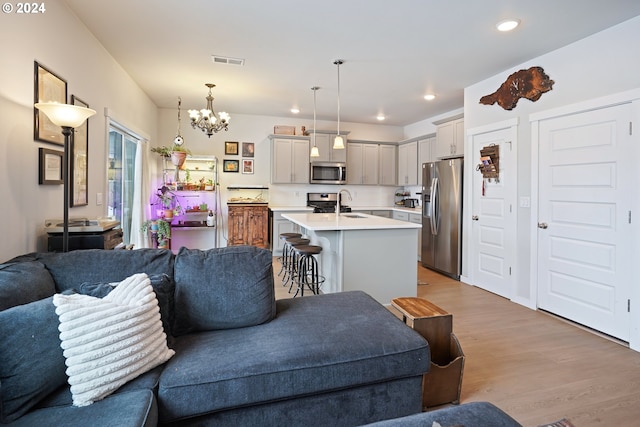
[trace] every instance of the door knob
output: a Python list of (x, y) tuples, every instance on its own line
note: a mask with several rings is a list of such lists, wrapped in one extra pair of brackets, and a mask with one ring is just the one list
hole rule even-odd
[(472, 218), (472, 220), (477, 221), (479, 220), (479, 217), (477, 215), (473, 215)]
[(548, 224), (546, 223), (538, 223), (538, 228), (545, 229), (549, 228), (548, 227)]

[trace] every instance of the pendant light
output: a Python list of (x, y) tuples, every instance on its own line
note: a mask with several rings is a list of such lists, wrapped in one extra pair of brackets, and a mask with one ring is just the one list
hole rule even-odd
[(320, 156), (319, 151), (316, 144), (316, 91), (320, 88), (316, 86), (315, 86), (311, 88), (313, 90), (314, 98), (314, 106), (313, 127), (313, 147), (311, 148), (310, 157), (318, 157)]
[(340, 70), (340, 65), (344, 62), (340, 59), (338, 59), (333, 62), (337, 67), (337, 74), (338, 80), (337, 78), (338, 86), (337, 84), (338, 99), (338, 103), (337, 126), (337, 135), (334, 141), (333, 149), (343, 149), (345, 148), (344, 144), (344, 140), (340, 134)]

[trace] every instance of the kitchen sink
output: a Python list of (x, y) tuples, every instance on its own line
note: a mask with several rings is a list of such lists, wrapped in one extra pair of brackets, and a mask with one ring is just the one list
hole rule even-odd
[(366, 216), (355, 213), (348, 213), (346, 214), (341, 214), (341, 216), (348, 218), (369, 218)]

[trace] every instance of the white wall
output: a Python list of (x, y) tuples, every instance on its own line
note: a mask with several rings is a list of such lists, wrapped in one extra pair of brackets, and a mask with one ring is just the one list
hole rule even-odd
[[(531, 128), (528, 116), (534, 113), (640, 87), (640, 58), (637, 54), (640, 37), (640, 16), (548, 54), (535, 58), (509, 70), (466, 88), (464, 104), (465, 129), (473, 128), (515, 118), (519, 119), (517, 174), (517, 186), (518, 198), (531, 195)], [(555, 83), (552, 91), (545, 93), (536, 103), (521, 98), (514, 110), (507, 111), (496, 105), (489, 106), (479, 104), (479, 98), (495, 91), (512, 72), (540, 65)], [(517, 240), (516, 299), (535, 303), (535, 297), (530, 286), (530, 265), (531, 227), (537, 216), (528, 208), (518, 208), (517, 236), (512, 237)], [(478, 156), (474, 153), (466, 153), (468, 165), (476, 164)]]
[(63, 186), (38, 186), (38, 147), (61, 150), (62, 146), (33, 141), (33, 114), (34, 93), (33, 72), (35, 60), (66, 80), (69, 97), (73, 94), (87, 102), (98, 113), (89, 120), (89, 157), (88, 206), (69, 209), (70, 217), (97, 217), (105, 214), (104, 206), (96, 206), (96, 193), (102, 193), (106, 196), (106, 157), (104, 108), (108, 107), (129, 127), (155, 139), (157, 110), (150, 100), (60, 0), (48, 0), (46, 4), (46, 13), (39, 15), (2, 14), (0, 28), (0, 57), (2, 61), (0, 68), (0, 171), (0, 194), (4, 207), (0, 230), (4, 244), (0, 246), (0, 262), (27, 252), (46, 249), (46, 234), (42, 228), (46, 218), (63, 218)]

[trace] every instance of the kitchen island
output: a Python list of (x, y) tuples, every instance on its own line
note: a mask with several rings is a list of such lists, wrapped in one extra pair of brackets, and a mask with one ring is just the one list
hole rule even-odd
[(354, 290), (364, 290), (382, 304), (388, 305), (394, 297), (417, 296), (417, 272), (416, 249), (421, 225), (413, 223), (359, 213), (341, 213), (341, 215), (321, 213), (282, 214), (282, 217), (300, 226), (302, 233), (309, 237), (311, 244), (322, 246), (323, 250), (319, 256), (320, 270), (325, 279), (320, 291), (324, 293), (331, 293)]

